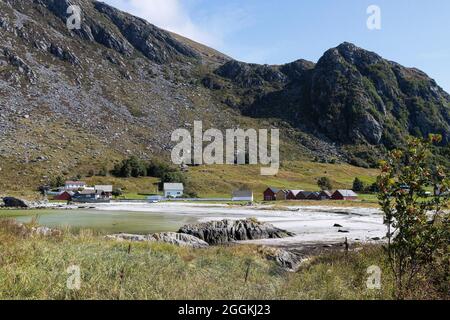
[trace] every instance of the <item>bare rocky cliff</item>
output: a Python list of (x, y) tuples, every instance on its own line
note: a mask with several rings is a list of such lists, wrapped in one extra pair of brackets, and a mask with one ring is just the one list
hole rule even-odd
[[(101, 2), (85, 0), (0, 0), (0, 154), (2, 179), (1, 188), (7, 180), (19, 179), (33, 185), (55, 174), (69, 175), (103, 167), (132, 154), (144, 158), (167, 156), (171, 149), (170, 134), (177, 128), (191, 128), (194, 120), (203, 120), (205, 127), (212, 126), (221, 129), (241, 127), (256, 128), (279, 127), (282, 132), (282, 151), (284, 157), (347, 161), (359, 159), (363, 165), (374, 164), (367, 159), (402, 142), (407, 135), (425, 135), (432, 132), (441, 133), (448, 143), (450, 128), (450, 96), (423, 72), (405, 67), (348, 43), (329, 50), (317, 63), (301, 60), (280, 66), (255, 65), (236, 61), (212, 49), (161, 29), (144, 20), (120, 11)], [(79, 5), (83, 11), (81, 29), (69, 31), (66, 25), (68, 5)]]

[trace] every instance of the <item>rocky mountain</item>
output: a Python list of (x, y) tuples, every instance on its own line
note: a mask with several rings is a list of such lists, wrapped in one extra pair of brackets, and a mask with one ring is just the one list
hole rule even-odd
[[(425, 136), (431, 133), (441, 133), (446, 143), (450, 141), (450, 96), (424, 73), (419, 70), (404, 67), (394, 62), (388, 61), (376, 54), (357, 47), (349, 43), (344, 43), (327, 51), (316, 65), (303, 61), (299, 61), (279, 67), (239, 65), (232, 61), (218, 69), (216, 73), (229, 79), (238, 87), (263, 88), (265, 83), (275, 89), (260, 95), (256, 95), (256, 99), (242, 109), (245, 114), (261, 117), (274, 116), (284, 118), (294, 126), (341, 144), (354, 144), (361, 143), (373, 145), (383, 145), (391, 147), (402, 141), (406, 135)], [(253, 70), (250, 77), (249, 69)]]
[[(347, 43), (327, 51), (317, 63), (301, 60), (280, 66), (273, 66), (242, 63), (203, 45), (156, 27), (150, 23), (100, 2), (88, 0), (0, 0), (0, 171), (4, 181), (12, 179), (35, 182), (36, 177), (43, 181), (52, 175), (81, 173), (104, 166), (111, 167), (111, 163), (131, 154), (144, 158), (167, 155), (171, 149), (170, 135), (175, 128), (191, 128), (194, 120), (203, 120), (204, 127), (211, 126), (221, 129), (241, 127), (246, 128), (280, 127), (282, 131), (282, 151), (285, 157), (302, 157), (355, 162), (364, 165), (370, 164), (371, 156), (402, 142), (407, 135), (425, 135), (431, 132), (443, 133), (445, 142), (450, 141), (450, 96), (422, 71), (405, 67)], [(81, 29), (69, 30), (66, 25), (69, 5), (79, 5), (82, 11)]]

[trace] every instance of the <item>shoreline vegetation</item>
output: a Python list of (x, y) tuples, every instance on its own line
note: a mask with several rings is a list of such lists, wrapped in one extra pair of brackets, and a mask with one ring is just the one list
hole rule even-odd
[[(262, 248), (254, 245), (218, 246), (202, 249), (184, 248), (166, 244), (121, 242), (109, 241), (89, 230), (81, 230), (77, 235), (65, 230), (60, 234), (44, 237), (21, 231), (5, 219), (0, 222), (0, 299), (188, 299), (236, 299), (240, 300), (255, 299), (348, 299), (352, 300), (369, 299), (394, 299), (392, 276), (388, 267), (385, 254), (381, 246), (353, 244), (348, 252), (340, 248), (308, 257), (297, 272), (288, 272), (266, 258)], [(448, 299), (433, 282), (432, 275), (424, 275), (410, 288), (406, 299)], [(382, 271), (382, 286), (380, 290), (367, 289), (367, 267), (378, 265)], [(69, 290), (66, 286), (69, 275), (66, 270), (73, 265), (80, 266), (81, 282), (80, 290)]]

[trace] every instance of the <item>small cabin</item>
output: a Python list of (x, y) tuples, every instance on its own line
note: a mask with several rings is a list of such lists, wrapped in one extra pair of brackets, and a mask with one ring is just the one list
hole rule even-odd
[(302, 191), (298, 193), (297, 198), (299, 200), (308, 200), (308, 199), (313, 192), (307, 191)]
[(287, 200), (288, 191), (286, 190), (279, 190), (276, 194), (276, 200), (279, 201)]
[(54, 197), (53, 199), (57, 201), (71, 201), (74, 194), (74, 192), (70, 191), (64, 191), (55, 196)]
[(320, 193), (318, 192), (312, 192), (308, 195), (307, 200), (320, 200)]
[(280, 190), (278, 189), (269, 187), (269, 188), (264, 191), (263, 196), (264, 201), (276, 201), (277, 199), (277, 194)]
[(333, 199), (331, 200), (342, 200), (353, 201), (358, 199), (358, 196), (354, 191), (350, 190), (336, 190), (333, 194), (331, 198)]
[(164, 197), (169, 198), (179, 198), (183, 197), (184, 191), (184, 185), (181, 183), (164, 183)]
[(319, 200), (330, 200), (332, 196), (332, 192), (330, 191), (324, 190), (320, 192), (319, 196)]
[(288, 194), (287, 195), (287, 200), (298, 200), (297, 196), (298, 196), (299, 193), (303, 191), (304, 190), (289, 190)]

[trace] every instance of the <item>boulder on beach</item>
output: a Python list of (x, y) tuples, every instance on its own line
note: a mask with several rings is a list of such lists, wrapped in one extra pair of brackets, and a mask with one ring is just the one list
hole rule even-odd
[(226, 220), (209, 222), (192, 225), (186, 225), (179, 230), (179, 233), (188, 234), (203, 240), (211, 245), (218, 245), (236, 241), (267, 239), (282, 238), (294, 236), (295, 234), (275, 227), (272, 225), (267, 223), (263, 223), (253, 219), (249, 219), (245, 220), (240, 220), (236, 221), (232, 220)]
[(3, 199), (4, 205), (5, 207), (14, 208), (28, 208), (30, 207), (28, 203), (24, 200), (19, 199), (14, 197), (4, 197)]
[(208, 243), (207, 243), (200, 239), (190, 235), (171, 232), (167, 232), (163, 233), (159, 233), (147, 235), (122, 234), (109, 235), (105, 237), (110, 240), (120, 241), (143, 242), (153, 242), (166, 243), (176, 245), (181, 247), (202, 248), (209, 247)]

